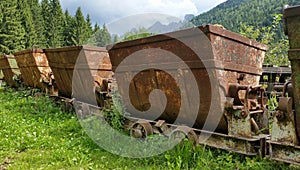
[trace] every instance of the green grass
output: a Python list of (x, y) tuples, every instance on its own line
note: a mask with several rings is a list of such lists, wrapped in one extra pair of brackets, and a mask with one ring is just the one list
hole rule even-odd
[(201, 146), (194, 147), (187, 142), (183, 145), (175, 148), (161, 155), (150, 158), (138, 159), (132, 159), (117, 156), (105, 151), (99, 147), (85, 134), (76, 117), (75, 113), (64, 112), (47, 97), (32, 97), (30, 91), (17, 91), (9, 89), (0, 88), (0, 169), (286, 169), (291, 167), (285, 164), (274, 162), (260, 158), (252, 158), (241, 155), (218, 150)]

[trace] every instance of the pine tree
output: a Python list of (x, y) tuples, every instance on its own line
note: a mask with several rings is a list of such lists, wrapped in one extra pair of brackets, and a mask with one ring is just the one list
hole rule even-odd
[[(2, 23), (3, 19), (3, 14), (4, 13), (0, 12), (0, 23)], [(3, 9), (3, 5), (4, 4), (0, 3), (0, 7), (1, 11)]]
[(41, 13), (44, 21), (46, 24), (46, 20), (47, 21), (49, 20), (50, 10), (50, 0), (41, 0), (40, 7), (41, 5), (41, 9), (43, 12)]
[(111, 43), (112, 41), (111, 36), (108, 30), (107, 29), (105, 24), (104, 23), (103, 28), (100, 28), (97, 23), (96, 25), (95, 23), (94, 32), (93, 36), (89, 39), (88, 44), (90, 45), (103, 47)]
[(70, 15), (68, 10), (66, 10), (65, 13), (64, 31), (63, 33), (64, 37), (64, 41), (63, 46), (71, 46), (76, 44), (76, 42), (75, 42), (73, 37), (74, 35), (74, 22), (75, 22), (73, 17)]
[(99, 35), (101, 30), (98, 24), (96, 23), (94, 26), (92, 34), (89, 38), (87, 42), (88, 45), (97, 46), (97, 41), (96, 36)]
[(113, 43), (117, 43), (119, 40), (118, 35), (114, 35), (113, 42)]
[(87, 14), (86, 21), (86, 27), (85, 30), (86, 28), (85, 33), (86, 40), (90, 39), (93, 33), (93, 29), (90, 16), (91, 15)]
[(29, 4), (30, 8), (31, 6), (31, 11), (33, 22), (34, 27), (35, 31), (36, 38), (33, 43), (35, 45), (40, 46), (38, 47), (42, 48), (46, 47), (46, 41), (44, 33), (44, 22), (42, 14), (42, 10), (41, 6), (39, 2), (39, 0), (28, 0)]
[(86, 25), (84, 17), (81, 11), (81, 9), (79, 6), (76, 11), (75, 17), (74, 32), (75, 33), (73, 39), (74, 37), (74, 43), (75, 41), (76, 45), (81, 45), (85, 42), (86, 38), (85, 37)]
[(42, 6), (42, 10), (43, 18), (45, 23), (44, 26), (45, 26), (44, 33), (46, 40), (47, 38), (47, 42), (46, 46), (49, 47), (58, 47), (62, 46), (63, 42), (63, 34), (64, 16), (59, 0), (42, 0), (41, 4)]
[(51, 3), (52, 15), (53, 13), (51, 20), (52, 35), (50, 41), (50, 46), (53, 47), (58, 47), (62, 46), (63, 40), (63, 32), (64, 16), (59, 0), (52, 0)]
[(20, 18), (22, 22), (22, 25), (25, 31), (25, 37), (24, 35), (25, 44), (25, 48), (31, 48), (34, 44), (36, 42), (37, 38), (35, 30), (33, 23), (33, 19), (29, 4), (27, 0), (17, 0), (18, 3), (17, 8), (17, 9), (20, 13)]
[(9, 54), (13, 52), (15, 50), (19, 50), (24, 49), (25, 45), (24, 40), (24, 36), (25, 32), (20, 19), (20, 14), (18, 10), (17, 9), (17, 0), (6, 0), (1, 2), (0, 7), (1, 12), (0, 33), (0, 53), (5, 53)]
[(98, 46), (102, 46), (102, 47), (107, 45), (111, 43), (112, 41), (111, 36), (105, 24), (104, 24), (100, 32), (101, 33), (97, 40), (98, 43), (97, 44)]
[(96, 23), (94, 26), (93, 32), (94, 34), (100, 30), (100, 26)]
[(41, 3), (41, 8), (43, 12), (42, 11), (42, 16), (44, 23), (44, 27), (43, 34), (45, 38), (45, 47), (49, 47), (49, 40), (50, 42), (49, 38), (51, 35), (50, 28), (49, 30), (50, 26), (50, 15), (51, 11), (50, 8), (50, 4), (49, 0), (42, 0)]

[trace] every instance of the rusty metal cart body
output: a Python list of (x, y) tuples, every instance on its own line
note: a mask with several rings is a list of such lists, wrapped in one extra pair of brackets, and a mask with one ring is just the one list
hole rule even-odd
[[(51, 68), (53, 72), (58, 89), (59, 95), (67, 98), (71, 98), (73, 93), (72, 89), (73, 81), (74, 70), (77, 69), (78, 73), (87, 71), (93, 78), (93, 82), (86, 82), (84, 79), (76, 83), (73, 88), (77, 86), (77, 96), (83, 96), (88, 95), (84, 89), (87, 85), (84, 83), (95, 83), (96, 92), (102, 92), (107, 91), (107, 82), (112, 76), (112, 71), (111, 64), (109, 59), (108, 54), (105, 48), (89, 46), (72, 46), (68, 47), (56, 48), (48, 49), (44, 49)], [(103, 105), (103, 101), (99, 104), (100, 101), (97, 100), (99, 105)]]
[(0, 67), (2, 71), (4, 76), (4, 80), (7, 84), (8, 85), (14, 87), (18, 87), (17, 79), (19, 78), (20, 74), (21, 74), (16, 62), (15, 58), (13, 56), (7, 55), (4, 54), (0, 59)]
[[(284, 10), (284, 24), (285, 32), (289, 38), (290, 48), (288, 56), (291, 63), (292, 77), (292, 81), (285, 84), (284, 89), (280, 98), (279, 99), (278, 107), (274, 114), (274, 121), (272, 127), (271, 139), (272, 140), (268, 141), (270, 150), (270, 158), (276, 160), (300, 165), (300, 102), (300, 78), (299, 80), (300, 72), (300, 6), (296, 6), (292, 7), (289, 7)], [(289, 90), (291, 86), (293, 91)]]
[(24, 81), (25, 85), (30, 87), (39, 88), (46, 92), (50, 94), (55, 94), (56, 90), (53, 85), (53, 80), (52, 71), (48, 64), (48, 61), (42, 49), (33, 48), (31, 49), (13, 52), (15, 57), (22, 76), (22, 80)]
[[(118, 90), (123, 98), (124, 105), (133, 118), (146, 119), (152, 114), (156, 116), (155, 121), (164, 121), (169, 124), (175, 124), (182, 104), (188, 105), (180, 119), (183, 125), (190, 122), (194, 122), (190, 128), (200, 129), (202, 134), (208, 134), (212, 137), (207, 140), (204, 143), (210, 146), (231, 150), (249, 155), (256, 155), (260, 152), (264, 152), (265, 148), (257, 148), (260, 144), (261, 140), (265, 140), (265, 136), (258, 136), (254, 134), (268, 126), (262, 88), (258, 86), (259, 82), (259, 78), (262, 73), (262, 67), (266, 46), (235, 33), (226, 30), (220, 27), (212, 25), (208, 25), (199, 27), (183, 30), (163, 35), (159, 35), (126, 42), (122, 42), (109, 47), (109, 53), (118, 86)], [(153, 89), (160, 89), (165, 95), (167, 100), (166, 107), (161, 115), (157, 116), (155, 112), (147, 113), (148, 109), (155, 106), (151, 105), (149, 98)], [(197, 101), (185, 100), (181, 100), (181, 98), (189, 98), (194, 87), (190, 87), (189, 69), (195, 78), (200, 98), (200, 104), (196, 118), (191, 118), (189, 114), (189, 109), (197, 107)], [(210, 132), (205, 128), (205, 124), (214, 124), (218, 122), (215, 132)], [(249, 94), (260, 94), (260, 96), (250, 99)], [(225, 95), (226, 99), (212, 96), (217, 91), (217, 96)], [(145, 58), (145, 63), (141, 64), (137, 61), (141, 58)], [(126, 62), (129, 57), (136, 57), (130, 62)], [(160, 101), (157, 101), (158, 108), (152, 110), (160, 110)], [(173, 61), (176, 56), (180, 58), (180, 62)], [(139, 70), (149, 64), (151, 68)], [(181, 68), (185, 63), (189, 68)], [(122, 85), (128, 83), (129, 85), (129, 91), (126, 86)], [(218, 119), (218, 114), (222, 114), (219, 122)], [(162, 67), (157, 69), (157, 65)], [(141, 55), (137, 55), (140, 51)]]

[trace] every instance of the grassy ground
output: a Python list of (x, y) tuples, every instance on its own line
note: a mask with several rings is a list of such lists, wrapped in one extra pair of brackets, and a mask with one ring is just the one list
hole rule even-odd
[(241, 155), (218, 150), (201, 146), (194, 148), (188, 143), (183, 146), (175, 148), (161, 155), (155, 157), (144, 159), (130, 159), (117, 156), (105, 151), (96, 145), (85, 133), (78, 122), (76, 115), (73, 113), (68, 113), (64, 112), (47, 97), (35, 97), (31, 96), (31, 91), (17, 91), (9, 89), (0, 88), (0, 170), (5, 169), (287, 169), (292, 167), (286, 164), (274, 162), (260, 158), (252, 158)]

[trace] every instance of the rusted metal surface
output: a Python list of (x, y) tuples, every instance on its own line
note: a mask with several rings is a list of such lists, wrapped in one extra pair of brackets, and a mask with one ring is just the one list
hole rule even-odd
[(282, 91), (282, 95), (283, 96), (279, 97), (278, 107), (273, 114), (273, 119), (272, 128), (271, 139), (272, 140), (268, 141), (270, 150), (270, 158), (274, 160), (280, 161), (297, 164), (300, 164), (300, 151), (298, 146), (298, 140), (296, 130), (295, 113), (293, 109), (293, 96), (287, 97), (288, 88), (291, 82), (287, 82), (284, 86)]
[(298, 140), (300, 140), (300, 73), (300, 21), (300, 6), (293, 6), (295, 7), (290, 7), (284, 10), (285, 31), (287, 34), (289, 38), (290, 43), (289, 58), (291, 62), (292, 74), (292, 78), (293, 88), (294, 98), (293, 98), (295, 106), (295, 123), (298, 136)]
[(72, 81), (74, 70), (77, 61), (78, 74), (86, 72), (94, 79), (94, 82), (85, 82), (89, 79), (84, 79), (85, 77), (81, 81), (76, 84), (76, 88), (79, 89), (78, 93), (83, 93), (79, 95), (85, 96), (87, 92), (83, 90), (88, 87), (86, 83), (95, 83), (95, 91), (99, 93), (96, 97), (101, 96), (100, 92), (107, 91), (108, 81), (112, 76), (112, 69), (109, 57), (107, 52), (105, 48), (86, 46), (74, 46), (72, 47), (68, 47), (49, 49), (44, 49), (44, 53), (45, 52), (57, 84), (60, 95), (67, 97), (72, 97)]
[[(220, 133), (216, 133), (205, 131), (201, 131), (201, 137), (199, 137), (199, 143), (202, 144), (212, 147), (225, 150), (243, 154), (245, 155), (254, 156), (259, 156), (257, 155), (264, 156), (266, 153), (266, 146), (264, 145), (265, 139), (268, 137), (265, 135), (252, 136), (252, 138), (235, 137), (226, 135)], [(207, 138), (205, 137), (206, 135), (211, 137)]]
[(169, 134), (169, 140), (171, 141), (175, 141), (175, 143), (177, 139), (175, 138), (178, 138), (178, 140), (183, 140), (181, 139), (186, 138), (193, 142), (194, 145), (198, 144), (198, 137), (194, 130), (192, 128), (185, 126), (179, 126)]
[(130, 129), (130, 134), (132, 137), (139, 138), (146, 138), (148, 136), (153, 135), (153, 130), (150, 123), (148, 121), (144, 120), (138, 120), (138, 121), (134, 123)]
[(19, 76), (20, 75), (20, 71), (16, 63), (15, 57), (7, 55), (4, 54), (0, 59), (0, 69), (2, 70), (4, 77), (5, 82), (9, 85), (13, 87), (17, 87), (18, 85), (16, 80)]
[[(215, 87), (211, 87), (208, 73), (203, 63), (210, 63), (210, 69), (214, 69), (214, 74), (217, 78), (225, 94), (230, 83), (238, 83), (241, 85), (246, 85), (257, 86), (259, 82), (259, 78), (262, 72), (262, 67), (266, 46), (241, 36), (237, 34), (215, 26), (209, 25), (194, 29), (201, 29), (209, 39), (213, 52), (213, 56), (207, 55), (200, 59), (191, 48), (187, 46), (181, 41), (169, 36), (174, 34), (175, 38), (177, 34), (187, 35), (179, 39), (192, 43), (196, 49), (199, 44), (193, 43), (196, 38), (202, 38), (195, 35), (191, 34), (189, 29), (164, 35), (159, 35), (126, 42), (119, 43), (113, 46), (109, 51), (110, 57), (113, 67), (114, 72), (124, 59), (138, 51), (146, 49), (156, 48), (171, 52), (182, 59), (190, 68), (197, 81), (200, 95), (200, 106), (198, 116), (196, 122), (193, 127), (198, 128), (202, 128), (206, 120), (212, 100), (217, 100), (212, 98), (211, 94)], [(181, 104), (180, 91), (183, 91), (183, 94), (189, 94), (190, 89), (189, 84), (189, 80), (187, 79), (186, 70), (182, 70), (175, 66), (171, 67), (173, 63), (164, 63), (166, 68), (176, 75), (175, 78), (163, 71), (155, 69), (145, 70), (139, 73), (136, 71), (141, 66), (131, 63), (127, 66), (122, 66), (122, 76), (116, 77), (118, 82), (130, 81), (129, 93), (130, 101), (135, 108), (140, 111), (145, 111), (150, 108), (149, 95), (153, 89), (160, 89), (166, 94), (167, 100), (167, 107), (158, 119), (164, 120), (169, 123), (173, 123), (178, 115)], [(161, 57), (170, 58), (173, 56), (156, 56), (150, 52), (145, 54), (148, 58), (149, 62), (155, 67), (155, 60)], [(217, 132), (227, 133), (227, 124), (224, 116), (218, 125)], [(135, 117), (144, 118), (144, 116), (134, 112), (132, 108), (127, 110)], [(127, 90), (118, 84), (118, 89), (122, 96)], [(128, 75), (138, 73), (132, 80), (127, 80)], [(195, 106), (194, 101), (188, 101), (188, 106), (191, 107)], [(179, 83), (184, 85), (185, 89), (179, 89)], [(184, 118), (189, 123), (188, 113)], [(126, 108), (130, 103), (124, 103)], [(131, 70), (129, 73), (128, 68)], [(223, 67), (223, 69), (218, 68)]]
[(230, 84), (228, 92), (227, 99), (225, 106), (225, 115), (227, 119), (228, 125), (228, 134), (231, 136), (249, 137), (249, 138), (255, 134), (263, 132), (268, 133), (268, 115), (267, 110), (265, 106), (266, 105), (266, 101), (264, 97), (264, 88), (258, 86), (254, 87), (250, 86), (246, 86), (235, 84)]
[(295, 164), (300, 166), (300, 148), (299, 146), (291, 145), (284, 144), (280, 142), (267, 141), (268, 144), (270, 149), (270, 153), (269, 157), (270, 159), (282, 162), (290, 163)]
[(285, 31), (288, 36), (290, 41), (290, 45), (291, 49), (295, 49), (300, 48), (300, 30), (299, 32), (300, 24), (299, 20), (300, 18), (300, 6), (295, 6), (291, 7), (288, 7), (288, 8), (284, 10), (284, 13)]
[[(282, 89), (282, 95), (279, 99), (278, 107), (273, 115), (274, 119), (272, 126), (271, 140), (266, 142), (269, 144), (270, 151), (270, 159), (296, 164), (300, 165), (300, 150), (299, 146), (300, 128), (300, 82), (299, 76), (300, 70), (300, 31), (300, 5), (295, 7), (290, 7), (284, 10), (284, 21), (285, 33), (288, 35), (290, 42), (289, 58), (291, 62), (292, 76), (292, 86), (290, 82), (286, 83)], [(291, 88), (294, 91), (291, 94)]]
[(18, 66), (22, 75), (22, 80), (24, 81), (25, 85), (32, 87), (39, 88), (46, 91), (47, 89), (51, 88), (52, 84), (52, 77), (51, 79), (52, 72), (48, 64), (48, 61), (45, 55), (41, 49), (27, 49), (29, 50), (18, 51), (14, 53), (17, 63)]
[(296, 131), (295, 119), (293, 108), (293, 98), (291, 97), (287, 97), (286, 94), (289, 84), (292, 84), (289, 82), (284, 85), (284, 86), (281, 97), (279, 97), (278, 107), (273, 115), (274, 115), (274, 118), (272, 126), (272, 133), (271, 140), (277, 142), (279, 142), (285, 144), (290, 144), (297, 145), (298, 143)]

